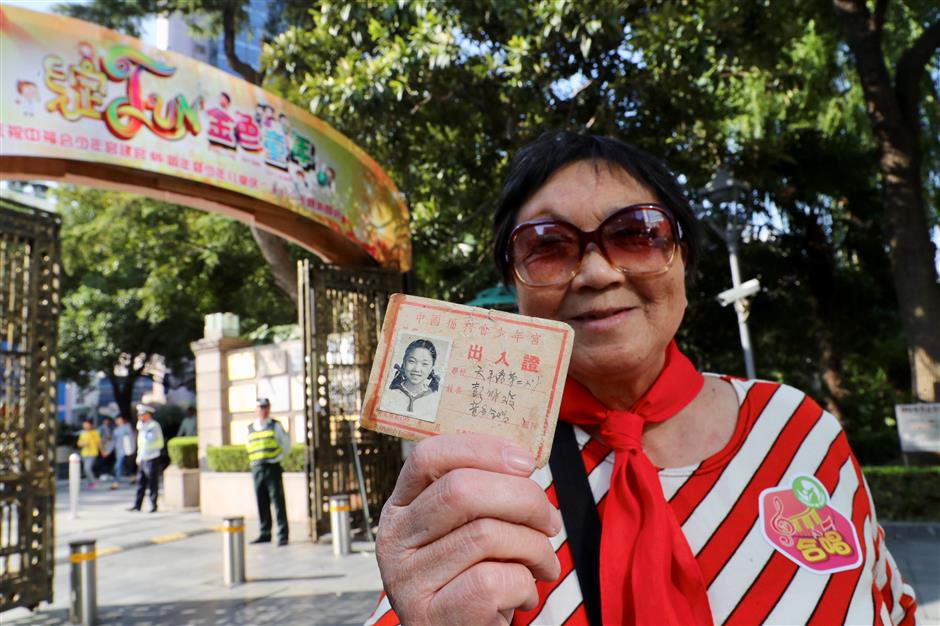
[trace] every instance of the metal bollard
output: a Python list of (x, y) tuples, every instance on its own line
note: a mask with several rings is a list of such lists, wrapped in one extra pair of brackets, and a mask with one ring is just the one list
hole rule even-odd
[(245, 582), (245, 559), (244, 516), (224, 518), (222, 529), (223, 533), (223, 551), (224, 581), (225, 585), (230, 586), (241, 584)]
[(69, 457), (69, 490), (70, 512), (70, 518), (75, 520), (78, 516), (78, 505), (81, 482), (81, 462), (80, 455), (76, 453), (72, 453)]
[(79, 624), (90, 626), (96, 623), (97, 604), (96, 575), (96, 561), (95, 540), (71, 542), (69, 559), (71, 566), (71, 598), (69, 615), (71, 624)]
[(336, 495), (329, 498), (329, 503), (332, 539), (333, 552), (335, 556), (344, 556), (350, 553), (351, 538), (350, 521), (350, 495)]

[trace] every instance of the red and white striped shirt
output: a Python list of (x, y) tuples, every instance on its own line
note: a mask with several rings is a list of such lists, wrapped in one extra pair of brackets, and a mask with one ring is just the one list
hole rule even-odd
[[(752, 623), (793, 624), (817, 623), (876, 624), (914, 624), (915, 601), (913, 589), (903, 581), (884, 543), (884, 532), (878, 525), (868, 487), (838, 421), (799, 390), (775, 383), (727, 379), (734, 387), (741, 405), (736, 431), (724, 449), (695, 466), (663, 469), (659, 473), (664, 495), (677, 519), (702, 571), (714, 620), (717, 624)], [(861, 566), (832, 574), (820, 574), (801, 566), (774, 549), (762, 533), (758, 498), (765, 489), (787, 485), (799, 474), (814, 476), (831, 496), (828, 504), (851, 520), (856, 530), (862, 554)], [(515, 612), (513, 625), (556, 624), (574, 625), (588, 623), (565, 529), (551, 540), (561, 563), (561, 575), (554, 582), (538, 582), (539, 604), (533, 610)], [(575, 434), (601, 520), (614, 463), (614, 452), (576, 426)], [(399, 624), (384, 594), (366, 626)], [(532, 474), (556, 508), (559, 504), (548, 465)]]

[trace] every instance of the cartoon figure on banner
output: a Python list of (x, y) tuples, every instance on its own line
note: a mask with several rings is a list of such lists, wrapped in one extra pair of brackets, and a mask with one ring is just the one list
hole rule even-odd
[(382, 394), (379, 405), (381, 410), (430, 422), (436, 421), (437, 408), (439, 403), (443, 374), (446, 370), (451, 344), (450, 340), (445, 338), (422, 336), (409, 333), (401, 333), (398, 338), (394, 357), (397, 362), (394, 367), (394, 374)]
[(298, 202), (303, 205), (306, 198), (310, 196), (315, 183), (316, 167), (316, 148), (312, 141), (295, 130), (291, 130), (289, 143), (288, 170), (293, 181)]
[(20, 105), (23, 115), (27, 117), (34, 117), (36, 107), (40, 100), (39, 89), (36, 83), (26, 80), (17, 80), (16, 85), (16, 90), (17, 96), (15, 100), (16, 104)]
[(316, 177), (317, 184), (320, 188), (331, 192), (335, 192), (335, 182), (336, 174), (334, 168), (333, 168), (322, 163), (317, 170)]

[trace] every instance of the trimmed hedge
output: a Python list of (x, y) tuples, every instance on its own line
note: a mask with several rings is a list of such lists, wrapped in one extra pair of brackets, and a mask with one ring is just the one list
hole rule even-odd
[[(249, 472), (250, 468), (247, 451), (244, 445), (229, 445), (225, 446), (208, 446), (207, 451), (207, 464), (211, 470), (219, 472)], [(294, 444), (289, 452), (281, 462), (282, 467), (285, 472), (303, 472), (307, 447), (303, 444)]]
[(195, 435), (185, 437), (175, 437), (167, 441), (167, 450), (170, 461), (170, 463), (184, 469), (196, 469), (199, 467), (198, 458), (198, 439)]
[(870, 466), (863, 468), (866, 480), (871, 490), (879, 521), (940, 521), (940, 466)]

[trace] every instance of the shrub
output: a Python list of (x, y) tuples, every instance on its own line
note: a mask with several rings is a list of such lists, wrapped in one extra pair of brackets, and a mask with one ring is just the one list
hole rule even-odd
[(905, 467), (900, 466), (863, 467), (865, 476), (871, 490), (879, 521), (933, 521), (940, 520), (940, 467), (934, 466)]
[[(228, 445), (226, 446), (208, 446), (207, 451), (207, 464), (212, 471), (223, 472), (250, 472), (250, 466), (246, 449), (244, 445)], [(306, 448), (304, 444), (293, 444), (289, 453), (283, 458), (281, 463), (285, 472), (300, 472), (304, 471)]]
[(293, 444), (290, 451), (281, 462), (284, 472), (301, 472), (305, 471), (306, 446), (303, 444)]
[(167, 451), (170, 459), (170, 463), (180, 468), (189, 469), (195, 469), (199, 467), (198, 460), (198, 439), (197, 436), (175, 437), (167, 441)]
[(211, 470), (219, 472), (246, 472), (250, 470), (248, 459), (247, 451), (244, 445), (226, 445), (224, 446), (211, 446), (207, 447), (207, 465)]

